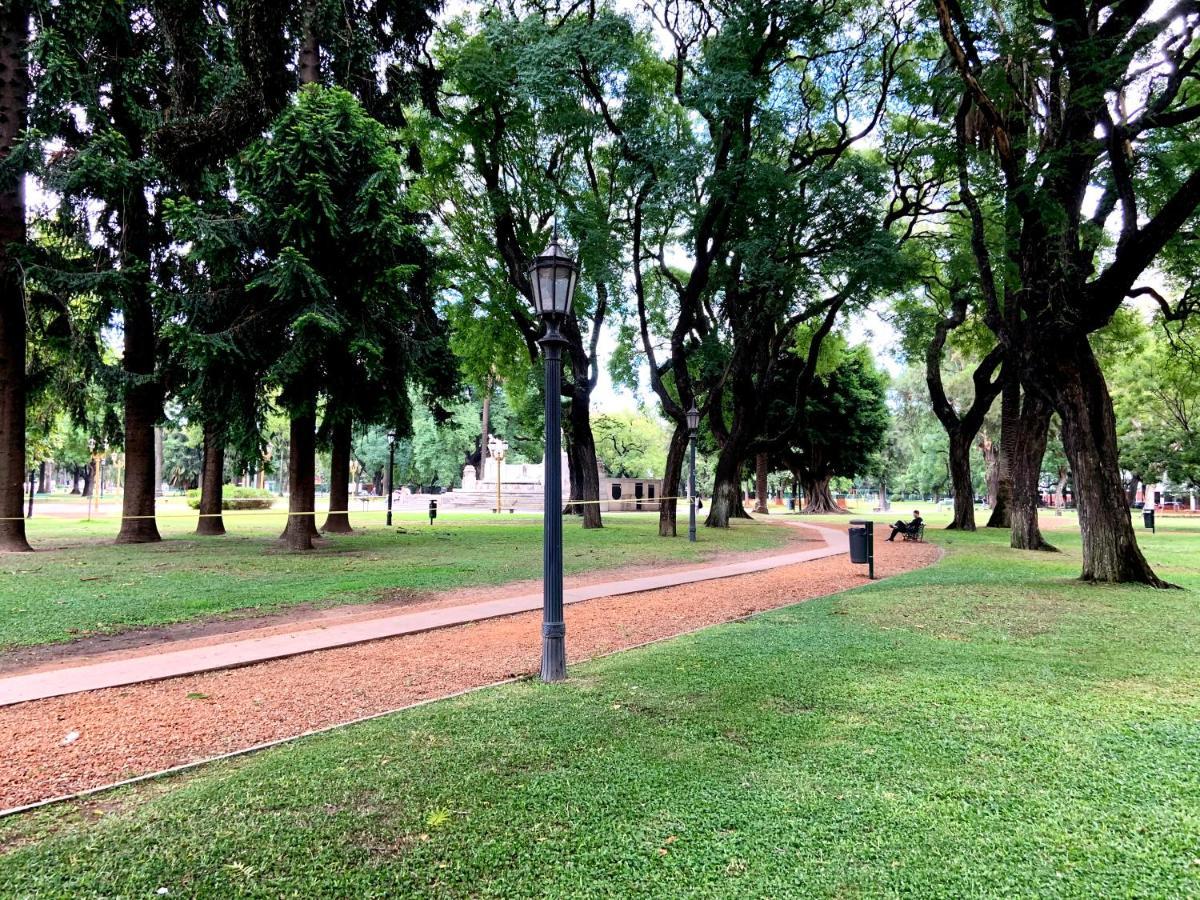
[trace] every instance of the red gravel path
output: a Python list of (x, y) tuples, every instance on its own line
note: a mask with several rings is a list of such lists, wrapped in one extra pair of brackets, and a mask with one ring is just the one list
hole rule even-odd
[[(0, 709), (0, 733), (9, 735), (0, 764), (0, 809), (13, 807), (279, 739), (537, 670), (540, 650), (540, 612), (526, 614), (276, 660), (248, 667), (43, 700)], [(865, 569), (842, 555), (761, 573), (631, 595), (593, 600), (566, 607), (569, 663), (756, 613), (865, 584)], [(887, 544), (877, 542), (876, 571), (885, 576), (929, 565), (939, 551), (929, 544)]]

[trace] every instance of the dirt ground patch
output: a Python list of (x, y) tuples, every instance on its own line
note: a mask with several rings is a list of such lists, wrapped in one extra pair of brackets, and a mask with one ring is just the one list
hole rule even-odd
[[(415, 612), (522, 595), (540, 590), (540, 580), (525, 580), (499, 585), (483, 585), (446, 591), (417, 591), (398, 588), (381, 592), (378, 600), (352, 604), (329, 605), (319, 602), (302, 603), (261, 614), (253, 608), (216, 616), (159, 626), (86, 636), (69, 642), (13, 648), (0, 653), (0, 676), (76, 665), (100, 656), (110, 659), (139, 655), (151, 648), (164, 651), (203, 645), (251, 630), (261, 636), (372, 618), (397, 612)], [(580, 587), (614, 580), (763, 558), (823, 545), (823, 541), (808, 529), (788, 528), (788, 540), (780, 546), (751, 552), (714, 550), (701, 561), (632, 564), (618, 569), (607, 568), (565, 577), (565, 588)]]
[[(540, 651), (540, 613), (535, 612), (266, 662), (252, 666), (43, 700), (0, 709), (0, 732), (9, 735), (0, 765), (0, 808), (16, 806), (292, 736), (537, 670)], [(572, 604), (566, 610), (570, 663), (865, 584), (865, 570), (840, 555), (754, 574)], [(881, 577), (931, 564), (939, 553), (929, 544), (880, 544), (876, 559)]]

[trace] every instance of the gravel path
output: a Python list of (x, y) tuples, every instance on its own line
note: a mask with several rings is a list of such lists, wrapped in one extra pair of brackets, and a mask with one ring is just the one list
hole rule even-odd
[[(0, 809), (13, 807), (279, 739), (537, 670), (540, 650), (540, 614), (536, 612), (271, 661), (247, 667), (37, 701), (0, 709), (0, 734), (9, 735), (0, 765)], [(569, 663), (865, 584), (865, 567), (851, 565), (844, 555), (750, 575), (580, 603), (566, 608)], [(889, 544), (880, 540), (877, 545), (877, 572), (884, 576), (931, 564), (939, 552), (930, 544)]]

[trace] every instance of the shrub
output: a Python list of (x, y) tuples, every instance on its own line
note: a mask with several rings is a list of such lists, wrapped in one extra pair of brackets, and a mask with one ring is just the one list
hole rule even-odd
[[(222, 494), (222, 510), (255, 510), (270, 509), (275, 499), (271, 492), (264, 489), (225, 485)], [(196, 490), (189, 490), (187, 496), (187, 504), (193, 509), (198, 509), (200, 504), (200, 492)]]

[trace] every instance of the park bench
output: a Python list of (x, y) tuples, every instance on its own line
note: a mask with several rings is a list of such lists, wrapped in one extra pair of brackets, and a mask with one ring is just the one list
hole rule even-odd
[(904, 541), (920, 542), (924, 542), (925, 527), (926, 527), (923, 521), (917, 528), (916, 533), (910, 533), (906, 531), (902, 536)]

